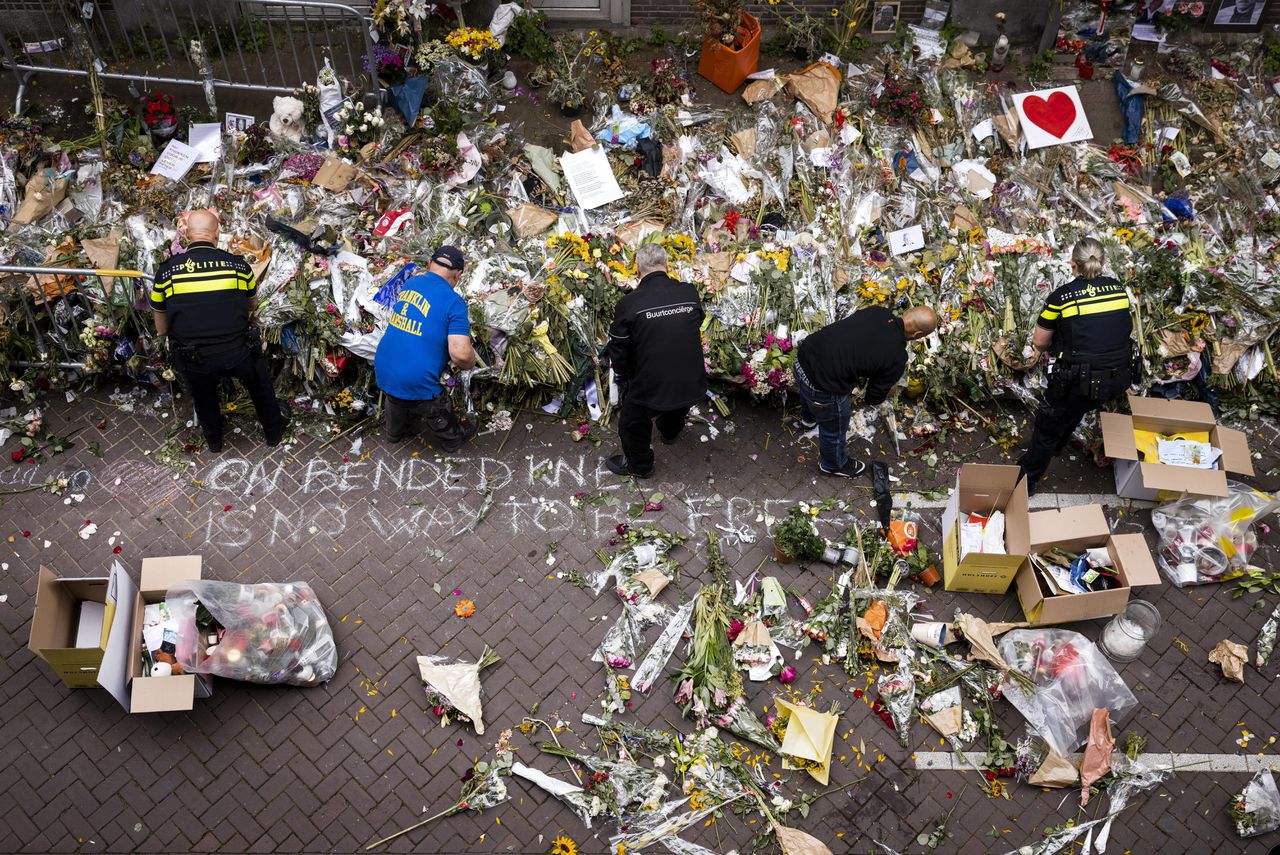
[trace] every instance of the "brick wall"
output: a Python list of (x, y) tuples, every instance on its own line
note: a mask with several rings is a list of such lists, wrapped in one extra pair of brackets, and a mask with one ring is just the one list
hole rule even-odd
[[(653, 25), (660, 25), (669, 30), (694, 29), (698, 28), (698, 15), (692, 4), (684, 0), (631, 0), (631, 26), (646, 28)], [(926, 0), (901, 0), (900, 21), (907, 23), (918, 23), (923, 14)], [(777, 18), (774, 13), (779, 7), (749, 2), (746, 8), (760, 20), (767, 32), (776, 24)], [(828, 15), (833, 4), (828, 0), (796, 0), (797, 4), (816, 14)], [(869, 32), (870, 27), (860, 30)]]

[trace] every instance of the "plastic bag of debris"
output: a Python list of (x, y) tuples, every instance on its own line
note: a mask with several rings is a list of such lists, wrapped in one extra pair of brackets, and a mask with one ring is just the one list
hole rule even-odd
[(173, 654), (186, 673), (203, 673), (253, 683), (310, 686), (331, 680), (337, 668), (337, 646), (321, 604), (309, 584), (299, 582), (248, 585), (208, 580), (193, 580), (179, 583), (168, 591), (165, 604), (180, 626)]
[(998, 649), (1005, 660), (1025, 681), (1007, 676), (1001, 684), (1004, 695), (1054, 751), (1066, 756), (1085, 742), (1094, 709), (1108, 709), (1113, 721), (1118, 721), (1137, 705), (1136, 699), (1123, 680), (1095, 644), (1079, 633), (1057, 629), (1012, 630), (1001, 638)]
[(1152, 510), (1152, 521), (1161, 541), (1156, 561), (1163, 575), (1177, 587), (1218, 582), (1230, 571), (1241, 571), (1247, 567), (1259, 541), (1252, 522), (1279, 509), (1280, 501), (1268, 494), (1237, 482), (1229, 482), (1229, 495), (1225, 497), (1185, 497)]

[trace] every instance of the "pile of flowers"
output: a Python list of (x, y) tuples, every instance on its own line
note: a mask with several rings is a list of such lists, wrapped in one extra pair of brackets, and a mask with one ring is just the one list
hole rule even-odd
[(466, 27), (461, 27), (450, 32), (445, 39), (445, 43), (454, 50), (463, 58), (475, 62), (479, 62), (491, 54), (500, 51), (501, 45), (489, 30)]

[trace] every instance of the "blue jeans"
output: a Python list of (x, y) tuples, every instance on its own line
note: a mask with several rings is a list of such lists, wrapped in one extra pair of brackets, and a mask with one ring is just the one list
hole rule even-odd
[(819, 435), (820, 465), (829, 471), (838, 471), (850, 461), (846, 449), (846, 440), (851, 418), (851, 403), (849, 394), (837, 395), (814, 388), (797, 361), (794, 365), (794, 375), (801, 402), (804, 419), (817, 422)]

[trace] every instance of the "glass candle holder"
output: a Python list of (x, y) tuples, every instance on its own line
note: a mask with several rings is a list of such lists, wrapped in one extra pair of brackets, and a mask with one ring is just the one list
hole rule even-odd
[(1161, 618), (1157, 609), (1149, 603), (1141, 600), (1131, 600), (1122, 611), (1111, 619), (1104, 628), (1100, 641), (1100, 647), (1106, 656), (1113, 660), (1121, 662), (1131, 662), (1140, 656), (1147, 643), (1160, 630)]

